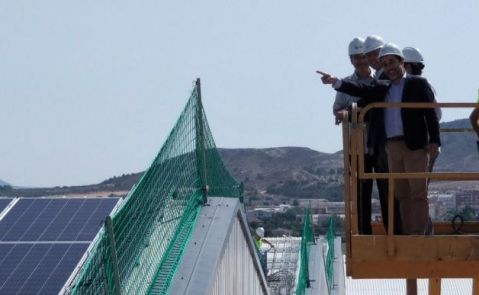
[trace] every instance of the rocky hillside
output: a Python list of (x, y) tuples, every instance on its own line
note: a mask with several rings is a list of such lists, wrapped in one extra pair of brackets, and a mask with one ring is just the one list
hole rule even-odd
[[(342, 176), (342, 152), (332, 154), (322, 153), (307, 148), (295, 147), (282, 147), (278, 148), (258, 149), (219, 149), (227, 168), (237, 180), (243, 182), (245, 186), (245, 195), (256, 197), (272, 195), (280, 195), (290, 198), (309, 198), (313, 197), (336, 198), (341, 198)], [(8, 190), (8, 194), (4, 189), (3, 194), (14, 196), (31, 196), (91, 193), (97, 191), (116, 191), (129, 190), (138, 180), (142, 173), (133, 173), (108, 179), (98, 184), (85, 186), (21, 189)]]
[(244, 183), (245, 187), (245, 195), (253, 196), (276, 195), (281, 195), (293, 198), (329, 198), (336, 199), (341, 197), (343, 169), (343, 157), (342, 152), (331, 154), (318, 152), (308, 148), (296, 147), (280, 147), (264, 149), (220, 149), (225, 164), (236, 179)]
[[(441, 138), (442, 144), (441, 149), (441, 153), (437, 161), (435, 171), (454, 171), (475, 172), (479, 171), (479, 155), (476, 144), (476, 140), (477, 136), (472, 132), (441, 132)], [(441, 128), (471, 128), (469, 120), (463, 119), (441, 124)]]

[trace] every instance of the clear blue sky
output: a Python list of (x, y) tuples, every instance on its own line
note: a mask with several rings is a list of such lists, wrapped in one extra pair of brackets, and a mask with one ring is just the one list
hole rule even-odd
[[(353, 72), (347, 54), (347, 46), (352, 37), (378, 34), (399, 45), (420, 47), (426, 60), (425, 76), (434, 84), (440, 102), (473, 102), (477, 95), (479, 4), (477, 0), (449, 1), (317, 1), (244, 0), (240, 1), (17, 1), (0, 1), (0, 122), (2, 139), (0, 143), (0, 178), (15, 185), (35, 186), (76, 185), (95, 183), (112, 176), (146, 169), (159, 150), (189, 96), (195, 77), (201, 77), (204, 104), (217, 146), (231, 148), (248, 147), (303, 146), (325, 152), (334, 152), (341, 149), (340, 128), (333, 125), (331, 107), (335, 92), (330, 88), (322, 85), (314, 70), (321, 69), (343, 77)], [(469, 110), (443, 111), (443, 122), (468, 116)]]

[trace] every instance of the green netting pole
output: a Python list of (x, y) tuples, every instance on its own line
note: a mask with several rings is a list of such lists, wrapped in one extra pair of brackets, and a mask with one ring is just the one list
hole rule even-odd
[(311, 201), (309, 201), (309, 205), (307, 209), (306, 210), (306, 219), (304, 225), (304, 231), (305, 235), (304, 235), (306, 239), (305, 248), (306, 260), (305, 258), (306, 265), (305, 270), (306, 276), (305, 274), (306, 284), (306, 288), (310, 288), (309, 267), (309, 250), (310, 244), (309, 246), (311, 233), (310, 224), (310, 219)]
[(121, 288), (119, 272), (117, 254), (116, 250), (114, 234), (112, 224), (112, 220), (110, 216), (106, 216), (105, 222), (106, 232), (109, 240), (110, 250), (110, 257), (112, 265), (113, 271), (113, 294), (117, 295), (121, 295)]
[(205, 142), (205, 137), (203, 115), (203, 109), (201, 97), (201, 89), (200, 80), (201, 79), (197, 78), (196, 83), (197, 94), (196, 117), (196, 149), (197, 155), (198, 171), (201, 183), (201, 187), (203, 199), (203, 203), (206, 204), (208, 200), (207, 199), (208, 190), (206, 170)]
[(244, 200), (243, 194), (244, 190), (244, 184), (242, 181), (239, 186), (239, 199), (242, 204)]

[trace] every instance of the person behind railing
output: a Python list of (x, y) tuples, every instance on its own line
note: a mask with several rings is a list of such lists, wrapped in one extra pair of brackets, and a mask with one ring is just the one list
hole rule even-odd
[[(476, 145), (479, 153), (479, 107), (475, 107), (477, 108), (474, 108), (469, 117), (471, 125), (477, 136), (476, 141)], [(477, 103), (479, 103), (479, 91), (478, 89), (478, 94)]]
[[(387, 138), (387, 149), (390, 172), (394, 173), (423, 172), (427, 171), (428, 156), (437, 157), (440, 145), (439, 124), (435, 111), (429, 108), (419, 109), (410, 109), (388, 108), (383, 111), (384, 123), (381, 128)], [(326, 84), (331, 84), (338, 91), (361, 97), (358, 105), (374, 102), (402, 102), (429, 103), (434, 102), (434, 94), (427, 80), (421, 77), (406, 74), (404, 66), (404, 56), (396, 44), (388, 43), (380, 51), (379, 57), (385, 74), (389, 77), (390, 81), (376, 81), (371, 85), (364, 85), (339, 79), (327, 73), (323, 73), (322, 82)], [(427, 196), (427, 179), (396, 179), (395, 197), (399, 200), (403, 234), (418, 235), (431, 234), (430, 220)], [(416, 280), (411, 279), (407, 281), (407, 295), (417, 294), (417, 285)]]
[[(423, 69), (425, 68), (425, 64), (423, 56), (418, 48), (412, 47), (403, 47), (402, 51), (404, 58), (404, 66), (407, 74), (413, 75), (422, 76)], [(429, 157), (428, 170), (430, 172), (434, 171), (433, 170), (434, 164), (437, 158)], [(440, 108), (434, 108), (437, 116), (439, 122), (442, 116), (442, 112)], [(430, 84), (432, 90), (435, 96), (435, 102), (437, 102), (436, 97), (436, 92), (433, 86)]]
[(274, 248), (274, 245), (266, 239), (264, 238), (265, 232), (264, 228), (263, 227), (259, 227), (255, 229), (254, 240), (257, 251), (258, 256), (260, 261), (263, 272), (266, 277), (267, 271), (267, 255), (266, 251), (262, 250), (262, 244), (263, 242), (267, 244), (272, 248)]
[(369, 65), (374, 69), (373, 78), (376, 79), (387, 79), (387, 77), (385, 76), (379, 60), (379, 54), (380, 50), (385, 44), (383, 38), (377, 35), (370, 35), (366, 37), (364, 45), (364, 52), (368, 60)]
[[(366, 56), (364, 53), (364, 40), (360, 38), (356, 37), (349, 43), (348, 50), (349, 59), (354, 69), (353, 74), (344, 78), (344, 79), (364, 84), (370, 84), (373, 80), (372, 73)], [(358, 182), (357, 194), (358, 210), (358, 216), (359, 234), (372, 234), (371, 221), (371, 203), (373, 183), (372, 179), (366, 179)], [(344, 113), (353, 103), (358, 101), (359, 97), (352, 96), (341, 92), (337, 92), (333, 106), (333, 113), (335, 116), (335, 123), (336, 125), (340, 124), (343, 120)], [(366, 146), (364, 158), (365, 167), (364, 169), (366, 173), (371, 173), (373, 165), (373, 156), (368, 152)], [(366, 130), (368, 130), (368, 125), (366, 125)]]
[[(388, 159), (390, 172), (425, 172), (427, 168), (427, 161), (428, 155), (436, 157), (439, 152), (440, 141), (439, 132), (439, 125), (436, 114), (433, 109), (410, 109), (388, 108), (383, 111), (384, 115), (384, 123), (381, 127), (387, 138)], [(372, 102), (421, 102), (426, 103), (434, 101), (434, 95), (428, 82), (423, 78), (406, 74), (404, 66), (404, 58), (400, 49), (392, 43), (388, 43), (380, 50), (380, 59), (385, 73), (392, 81), (376, 81), (371, 85), (365, 85), (339, 79), (328, 74), (323, 75), (322, 80), (324, 84), (333, 84), (335, 90), (362, 97), (358, 104), (366, 104)], [(429, 217), (428, 210), (426, 179), (398, 179), (395, 194), (399, 201), (404, 234), (425, 234)]]
[[(368, 121), (366, 128), (366, 139), (365, 172), (385, 173), (389, 172), (387, 156), (385, 145), (385, 138), (381, 132), (377, 132), (378, 128), (375, 125), (383, 125), (383, 114), (381, 109), (372, 109), (367, 113)], [(364, 52), (369, 64), (374, 70), (373, 78), (380, 80), (387, 80), (388, 78), (384, 73), (379, 60), (379, 53), (385, 42), (380, 36), (374, 35), (369, 35), (364, 42)], [(360, 202), (358, 202), (359, 226), (359, 232), (362, 234), (371, 234), (371, 199), (370, 195), (364, 194), (370, 198), (365, 198)], [(388, 181), (385, 179), (376, 179), (381, 211), (382, 221), (385, 228), (387, 230), (389, 221), (388, 212)], [(394, 234), (401, 234), (401, 224), (399, 208), (399, 204), (395, 198), (394, 203)], [(342, 115), (345, 111), (336, 112), (336, 122), (339, 123), (338, 119), (342, 121)], [(341, 92), (337, 92), (337, 96), (350, 96)], [(369, 183), (372, 191), (372, 179)], [(364, 180), (360, 183), (364, 183), (370, 180)], [(348, 106), (350, 111), (351, 102)]]
[[(369, 151), (372, 151), (373, 158), (373, 169), (375, 173), (388, 173), (389, 171), (386, 147), (386, 141), (384, 133), (380, 131), (383, 124), (383, 113), (381, 109), (371, 109), (369, 112), (369, 121), (370, 127), (368, 131), (367, 144)], [(369, 35), (365, 41), (365, 53), (371, 66), (375, 70), (374, 77), (377, 80), (389, 80), (382, 67), (379, 58), (380, 51), (384, 46), (386, 44), (382, 37), (375, 35)], [(387, 179), (376, 179), (380, 203), (382, 221), (385, 228), (387, 230), (389, 222), (388, 201), (388, 183)], [(399, 202), (394, 198), (394, 234), (402, 234), (401, 226), (402, 224), (399, 208)]]

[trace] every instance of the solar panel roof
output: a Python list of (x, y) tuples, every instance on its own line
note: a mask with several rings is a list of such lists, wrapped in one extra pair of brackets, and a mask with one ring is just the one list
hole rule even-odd
[(8, 212), (0, 222), (0, 294), (58, 294), (70, 276), (101, 227), (106, 217), (118, 202), (119, 198), (86, 198), (66, 199), (44, 198), (21, 198)]
[(5, 209), (12, 200), (11, 198), (0, 198), (0, 213)]
[(58, 294), (88, 246), (88, 243), (70, 244), (56, 244), (52, 243), (32, 244), (13, 243), (11, 244), (0, 244), (0, 294)]
[(20, 199), (15, 205), (0, 222), (0, 241), (91, 241), (101, 227), (105, 218), (111, 211), (114, 206), (118, 201), (118, 198), (84, 199)]

